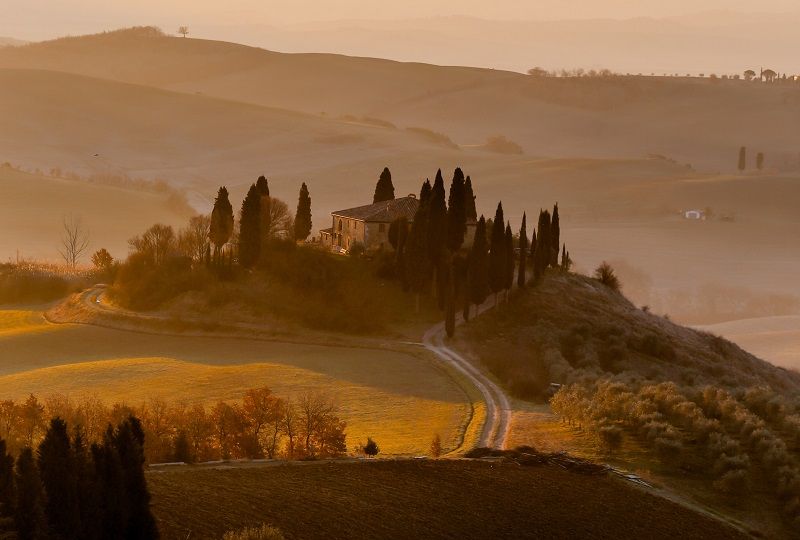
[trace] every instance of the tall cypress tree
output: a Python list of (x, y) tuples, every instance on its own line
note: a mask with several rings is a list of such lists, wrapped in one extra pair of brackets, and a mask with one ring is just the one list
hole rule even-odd
[(257, 180), (256, 184), (255, 184), (259, 194), (263, 197), (269, 197), (270, 195), (268, 180), (265, 176), (261, 175)]
[(429, 201), (432, 191), (432, 187), (428, 178), (423, 183), (420, 192), (419, 200), (421, 205)]
[(249, 189), (245, 198), (242, 204), (240, 215), (239, 240), (239, 262), (243, 267), (250, 268), (254, 266), (259, 260), (262, 241), (261, 235), (262, 231), (261, 224), (261, 195), (255, 184), (252, 184)]
[(98, 497), (98, 486), (94, 467), (82, 434), (80, 430), (76, 430), (73, 439), (72, 446), (75, 459), (75, 467), (77, 479), (77, 490), (79, 494), (79, 519), (81, 527), (79, 538), (90, 540), (101, 539), (99, 525), (102, 517), (100, 512), (101, 502)]
[(487, 297), (490, 289), (489, 282), (489, 256), (487, 248), (486, 235), (486, 222), (483, 216), (477, 221), (475, 238), (470, 251), (468, 263), (468, 288), (466, 292), (467, 299), (466, 304), (466, 311), (468, 316), (469, 305), (474, 304), (479, 306), (483, 304)]
[(387, 166), (382, 172), (376, 185), (373, 199), (373, 203), (393, 200), (395, 197), (394, 187), (392, 181), (391, 174)]
[(258, 179), (256, 183), (256, 188), (260, 196), (260, 228), (259, 235), (261, 239), (260, 254), (262, 260), (267, 252), (269, 239), (268, 231), (271, 231), (271, 202), (269, 185), (266, 177), (262, 175)]
[(44, 499), (42, 481), (31, 449), (27, 447), (22, 450), (17, 460), (15, 474), (16, 498), (15, 518), (18, 540), (38, 540), (46, 538), (46, 525), (43, 507)]
[(526, 215), (524, 212), (523, 215), (522, 222), (519, 234), (519, 264), (517, 282), (519, 288), (524, 288), (526, 285), (526, 270), (528, 254), (528, 245), (526, 219)]
[(209, 237), (215, 248), (215, 259), (219, 264), (219, 259), (222, 247), (230, 240), (233, 232), (234, 222), (233, 209), (229, 199), (228, 191), (225, 186), (219, 188), (212, 212), (211, 219)]
[(80, 526), (79, 498), (77, 488), (77, 472), (75, 468), (75, 460), (68, 433), (66, 424), (61, 418), (55, 418), (51, 421), (44, 438), (38, 449), (38, 467), (46, 495), (45, 512), (49, 531), (59, 538), (78, 538)]
[(120, 424), (115, 433), (114, 440), (114, 446), (119, 456), (123, 474), (123, 480), (128, 503), (127, 507), (128, 521), (126, 529), (126, 538), (139, 540), (158, 539), (159, 535), (155, 520), (150, 510), (150, 495), (148, 490), (144, 473), (144, 434), (140, 421), (135, 417), (131, 416)]
[(515, 271), (515, 257), (513, 243), (513, 233), (509, 222), (506, 227), (505, 232), (505, 239), (504, 252), (506, 257), (505, 280), (504, 289), (510, 291), (513, 286)]
[(120, 538), (119, 531), (125, 531), (129, 519), (128, 500), (121, 461), (114, 444), (114, 429), (109, 425), (104, 436), (103, 444), (93, 444), (91, 448), (92, 461), (96, 480), (95, 495), (100, 504), (96, 526), (99, 538)]
[(303, 241), (308, 237), (311, 232), (312, 227), (311, 200), (306, 183), (302, 183), (299, 194), (298, 202), (294, 226), (295, 241)]
[(15, 504), (14, 473), (14, 458), (7, 451), (7, 445), (5, 440), (0, 439), (0, 518), (13, 518), (14, 514)]
[(550, 259), (550, 222), (551, 220), (549, 211), (545, 210), (540, 212), (536, 235), (537, 233), (537, 240), (534, 267), (534, 279), (538, 281), (542, 276), (549, 265)]
[(554, 268), (558, 268), (558, 259), (559, 251), (558, 247), (561, 245), (560, 240), (560, 221), (559, 216), (558, 205), (557, 202), (554, 206), (550, 227), (550, 239), (549, 243), (550, 249), (550, 265)]
[(419, 304), (420, 296), (428, 287), (431, 277), (431, 264), (429, 255), (428, 236), (428, 206), (427, 202), (419, 205), (409, 232), (403, 255), (404, 275), (411, 290), (415, 295), (417, 313), (419, 310)]
[(739, 153), (738, 164), (738, 169), (740, 172), (745, 170), (746, 166), (746, 147), (742, 146), (740, 149)]
[(465, 213), (467, 222), (472, 223), (477, 222), (476, 199), (473, 189), (472, 182), (470, 176), (467, 176), (465, 183), (465, 187), (464, 191)]
[(455, 276), (453, 270), (453, 265), (452, 256), (446, 255), (443, 269), (445, 286), (445, 329), (448, 337), (453, 337), (455, 330), (455, 305), (456, 301), (455, 294)]
[(451, 253), (457, 253), (463, 244), (466, 232), (467, 212), (465, 197), (466, 195), (464, 174), (460, 168), (456, 168), (452, 179), (449, 193), (447, 213), (447, 246)]
[(502, 205), (502, 201), (498, 204), (492, 227), (489, 260), (489, 282), (491, 289), (496, 295), (506, 287), (506, 281), (507, 275), (506, 271), (507, 259), (505, 251), (506, 246), (505, 233), (505, 223)]
[(436, 296), (439, 309), (445, 309), (445, 285), (444, 254), (447, 244), (447, 210), (445, 189), (441, 169), (437, 173), (428, 204), (428, 220), (427, 227), (429, 254), (429, 258), (433, 267), (436, 283)]

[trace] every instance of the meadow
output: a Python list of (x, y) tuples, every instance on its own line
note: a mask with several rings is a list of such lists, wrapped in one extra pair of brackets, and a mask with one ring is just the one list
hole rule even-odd
[(139, 405), (153, 398), (211, 405), (220, 400), (239, 400), (247, 389), (266, 385), (281, 397), (293, 397), (307, 391), (323, 392), (339, 405), (342, 419), (347, 421), (347, 445), (350, 450), (369, 436), (379, 442), (383, 454), (425, 454), (435, 434), (440, 434), (445, 452), (454, 449), (467, 437), (474, 437), (475, 426), (470, 424), (475, 399), (452, 374), (421, 350), (397, 351), (355, 347), (311, 345), (234, 338), (173, 336), (113, 330), (86, 325), (53, 325), (44, 322), (36, 312), (0, 312), (0, 344), (7, 352), (0, 363), (0, 397), (21, 400), (32, 392), (43, 398), (50, 394), (63, 394), (75, 398), (93, 395), (109, 403), (118, 402)]

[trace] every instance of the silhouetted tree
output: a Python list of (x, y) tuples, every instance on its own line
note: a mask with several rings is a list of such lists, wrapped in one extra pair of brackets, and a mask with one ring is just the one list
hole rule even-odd
[(424, 204), (424, 203), (428, 202), (432, 192), (432, 187), (428, 178), (423, 183), (421, 187), (419, 201), (420, 199), (420, 204)]
[(526, 285), (526, 267), (528, 255), (528, 246), (526, 218), (526, 214), (524, 212), (523, 215), (522, 222), (519, 234), (519, 264), (517, 280), (517, 284), (519, 288), (524, 288)]
[(417, 313), (419, 310), (419, 302), (421, 294), (428, 288), (431, 276), (431, 264), (429, 255), (428, 218), (428, 202), (420, 204), (415, 216), (408, 237), (403, 256), (404, 272), (410, 288), (415, 295)]
[(466, 220), (470, 223), (477, 221), (476, 200), (470, 176), (467, 176), (465, 183), (464, 193), (465, 211)]
[(229, 200), (229, 196), (228, 191), (225, 186), (220, 187), (212, 210), (209, 237), (214, 246), (215, 252), (215, 260), (219, 262), (220, 253), (223, 247), (230, 239), (233, 233), (234, 223), (233, 209)]
[(439, 309), (445, 309), (445, 281), (443, 265), (444, 252), (447, 244), (447, 213), (445, 189), (441, 170), (438, 170), (432, 190), (429, 203), (427, 229), (429, 253), (429, 258), (433, 266), (436, 283), (436, 296)]
[(551, 256), (550, 233), (550, 223), (551, 219), (548, 211), (545, 210), (540, 212), (536, 235), (537, 242), (536, 244), (534, 268), (534, 279), (538, 281), (542, 276), (549, 265)]
[(486, 299), (489, 293), (489, 257), (487, 248), (486, 233), (486, 221), (482, 215), (477, 223), (474, 241), (469, 254), (467, 269), (467, 284), (465, 294), (465, 311), (464, 309), (465, 320), (469, 320), (469, 306), (473, 304), (480, 306)]
[(14, 514), (15, 504), (14, 473), (14, 458), (8, 452), (6, 441), (0, 438), (0, 518), (13, 518)]
[(554, 207), (549, 232), (549, 244), (551, 257), (550, 260), (550, 265), (554, 268), (558, 268), (558, 257), (559, 253), (558, 246), (561, 245), (560, 240), (560, 220), (557, 202)]
[(66, 264), (75, 269), (78, 262), (89, 246), (89, 232), (84, 228), (80, 217), (66, 216), (62, 220), (62, 229), (61, 245), (59, 252)]
[(447, 217), (447, 247), (453, 253), (458, 252), (463, 244), (466, 232), (467, 212), (465, 196), (466, 196), (464, 175), (460, 168), (456, 168), (451, 183), (448, 200)]
[(179, 35), (180, 33), (185, 39), (189, 31), (189, 30), (187, 26), (179, 26), (178, 31)]
[(91, 453), (96, 481), (95, 493), (99, 504), (99, 517), (96, 524), (96, 529), (100, 538), (122, 538), (121, 531), (126, 530), (129, 517), (128, 500), (120, 456), (114, 446), (114, 429), (109, 425), (104, 436), (102, 444), (92, 444)]
[(312, 227), (311, 204), (311, 200), (306, 183), (302, 183), (299, 194), (297, 210), (295, 217), (294, 228), (295, 240), (302, 241), (306, 239), (311, 232)]
[(113, 265), (114, 261), (113, 257), (111, 255), (105, 248), (101, 248), (101, 249), (95, 252), (91, 257), (92, 262), (96, 270), (106, 273), (110, 271)]
[(393, 200), (395, 197), (395, 193), (390, 171), (387, 166), (382, 172), (376, 185), (373, 199), (373, 203)]
[(738, 170), (740, 171), (744, 171), (746, 167), (746, 147), (742, 146), (740, 149), (739, 153), (738, 164)]
[(496, 295), (506, 287), (507, 275), (507, 257), (505, 251), (506, 246), (505, 233), (505, 223), (502, 205), (501, 201), (497, 207), (495, 217), (493, 221), (492, 227), (489, 260), (489, 284), (492, 291)]
[(44, 498), (42, 483), (31, 448), (27, 447), (22, 450), (17, 460), (15, 473), (16, 499), (15, 519), (17, 536), (18, 540), (39, 540), (47, 538), (45, 517), (43, 508)]
[[(453, 265), (451, 261), (447, 260), (443, 267), (445, 286), (445, 329), (448, 337), (452, 337), (455, 331), (456, 293), (455, 277), (453, 270)], [(452, 258), (447, 255), (447, 259)]]
[(561, 267), (563, 270), (568, 272), (571, 268), (572, 264), (572, 261), (569, 255), (569, 253), (566, 249), (565, 244), (563, 246), (561, 260)]
[(513, 244), (513, 235), (509, 221), (506, 227), (505, 232), (505, 240), (504, 251), (506, 258), (506, 268), (504, 289), (509, 292), (513, 286), (515, 271), (515, 266), (514, 262), (515, 256)]
[(269, 187), (267, 178), (262, 175), (257, 179), (256, 186), (259, 194), (263, 197), (269, 197), (270, 195)]
[(75, 467), (77, 491), (79, 495), (78, 506), (79, 521), (80, 525), (79, 538), (89, 540), (100, 539), (101, 503), (98, 497), (99, 493), (95, 468), (80, 429), (77, 429), (74, 435), (72, 445)]
[(77, 473), (75, 469), (75, 461), (66, 424), (61, 418), (53, 418), (38, 449), (38, 467), (46, 496), (45, 503), (45, 513), (50, 533), (59, 538), (77, 538), (80, 530), (77, 482)]
[(241, 207), (239, 231), (239, 261), (242, 266), (246, 268), (252, 268), (259, 260), (262, 243), (261, 210), (261, 197), (255, 184), (252, 184), (249, 189)]
[(756, 158), (756, 166), (759, 171), (763, 170), (764, 162), (764, 155), (762, 152), (758, 152)]
[(128, 504), (127, 509), (128, 520), (125, 537), (134, 540), (157, 539), (159, 536), (155, 521), (150, 509), (150, 495), (148, 490), (144, 473), (144, 433), (140, 422), (136, 417), (130, 416), (120, 424), (114, 434), (113, 442), (119, 457), (123, 475), (123, 483)]
[(380, 450), (376, 442), (370, 437), (367, 437), (367, 443), (363, 447), (364, 454), (368, 456), (373, 457), (377, 455)]
[(388, 239), (395, 251), (394, 256), (394, 262), (397, 273), (404, 291), (407, 290), (408, 285), (405, 272), (404, 258), (410, 229), (408, 221), (405, 215), (393, 221), (390, 225), (388, 233)]
[(596, 268), (594, 274), (594, 278), (614, 291), (619, 292), (621, 288), (621, 284), (613, 269), (610, 264), (604, 261), (601, 265)]
[(192, 457), (191, 447), (186, 430), (180, 430), (175, 438), (173, 456), (173, 461), (177, 462), (190, 463), (194, 461)]

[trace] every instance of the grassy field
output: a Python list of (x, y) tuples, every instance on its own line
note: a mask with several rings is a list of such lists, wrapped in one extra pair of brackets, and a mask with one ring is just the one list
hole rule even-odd
[(5, 337), (22, 334), (27, 334), (37, 332), (56, 331), (59, 327), (48, 324), (42, 316), (41, 312), (23, 309), (19, 310), (0, 310), (0, 337)]
[(192, 539), (219, 538), (225, 530), (266, 522), (280, 528), (288, 538), (459, 538), (463, 539), (480, 538), (745, 538), (737, 530), (611, 477), (584, 476), (552, 466), (527, 467), (499, 462), (456, 460), (433, 461), (380, 461), (369, 463), (314, 463), (238, 468), (207, 468), (193, 467), (149, 472), (148, 481), (153, 497), (154, 511), (164, 538), (185, 538), (190, 531)]
[(446, 451), (459, 446), (463, 437), (474, 437), (478, 426), (472, 425), (465, 435), (474, 405), (471, 396), (445, 371), (422, 351), (399, 352), (367, 348), (311, 345), (229, 338), (187, 337), (142, 334), (80, 325), (47, 325), (40, 328), (56, 331), (41, 332), (34, 326), (25, 327), (37, 317), (32, 313), (27, 317), (8, 314), (0, 316), (11, 333), (0, 333), (0, 345), (7, 351), (0, 363), (0, 397), (19, 399), (33, 393), (42, 396), (59, 392), (75, 397), (92, 394), (110, 402), (122, 400), (135, 405), (153, 397), (211, 404), (219, 400), (239, 400), (246, 389), (266, 385), (281, 397), (292, 397), (306, 391), (320, 391), (331, 395), (341, 408), (341, 415), (347, 422), (348, 449), (372, 436), (386, 454), (409, 454), (426, 453), (434, 434), (439, 433)]

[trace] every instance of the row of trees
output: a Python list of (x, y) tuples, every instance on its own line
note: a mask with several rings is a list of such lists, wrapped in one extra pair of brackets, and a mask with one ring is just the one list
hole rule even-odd
[[(311, 207), (311, 199), (307, 185), (302, 183), (299, 193), (296, 213), (293, 217), (285, 202), (270, 196), (268, 181), (264, 176), (260, 176), (256, 182), (251, 184), (240, 210), (237, 242), (239, 262), (244, 268), (252, 268), (261, 260), (267, 249), (270, 241), (276, 238), (285, 238), (300, 241), (307, 239), (312, 230)], [(210, 217), (208, 237), (214, 248), (214, 261), (219, 262), (223, 247), (235, 239), (235, 223), (233, 210), (226, 187), (222, 186), (218, 191)]]
[(150, 508), (150, 498), (144, 474), (144, 432), (138, 419), (131, 415), (114, 428), (109, 424), (104, 432), (102, 440), (88, 445), (79, 428), (70, 436), (67, 423), (60, 418), (52, 418), (36, 453), (30, 445), (23, 448), (16, 459), (9, 453), (5, 441), (0, 438), (0, 530), (21, 540), (33, 540), (47, 538), (74, 539), (154, 539), (160, 536)]
[[(472, 305), (480, 305), (493, 293), (496, 297), (511, 289), (515, 281), (519, 287), (525, 287), (529, 280), (528, 263), (532, 265), (532, 278), (537, 281), (547, 268), (559, 266), (558, 257), (560, 249), (560, 224), (557, 204), (552, 215), (546, 209), (540, 212), (538, 223), (529, 243), (527, 232), (527, 219), (524, 214), (519, 232), (515, 235), (509, 222), (505, 220), (502, 203), (498, 203), (494, 219), (478, 218), (471, 178), (458, 167), (454, 172), (447, 197), (441, 170), (437, 171), (433, 186), (428, 179), (423, 184), (419, 195), (420, 204), (411, 225), (403, 216), (390, 225), (389, 240), (395, 250), (395, 263), (404, 288), (411, 291), (419, 298), (433, 289), (439, 308), (445, 310), (447, 331), (451, 336), (454, 330), (456, 306), (460, 301), (465, 319), (469, 318)], [(387, 168), (376, 185), (375, 198), (393, 196), (393, 188), (389, 189), (391, 178)], [(472, 245), (464, 250), (469, 227), (475, 227)], [(564, 246), (562, 253), (562, 265), (569, 267), (569, 257)]]
[(685, 470), (695, 469), (701, 474), (711, 473), (715, 478), (714, 487), (728, 493), (739, 493), (753, 481), (765, 481), (773, 487), (787, 517), (800, 523), (800, 466), (795, 453), (800, 444), (800, 415), (791, 412), (793, 408), (767, 388), (750, 388), (738, 396), (718, 387), (681, 388), (673, 383), (645, 384), (638, 387), (618, 381), (604, 379), (592, 384), (575, 384), (562, 387), (551, 399), (552, 410), (566, 422), (588, 427), (597, 431), (601, 439), (612, 449), (622, 442), (623, 432), (629, 433), (653, 448), (663, 461)]
[[(740, 172), (743, 172), (747, 167), (747, 147), (742, 146), (739, 151), (737, 167)], [(764, 155), (761, 151), (756, 154), (756, 167), (759, 171), (763, 170), (764, 164)]]
[(108, 405), (91, 396), (75, 401), (63, 395), (53, 395), (42, 401), (32, 395), (20, 403), (10, 400), (0, 401), (0, 435), (8, 444), (8, 450), (16, 455), (22, 448), (35, 446), (45, 433), (45, 418), (59, 417), (79, 428), (83, 442), (90, 444), (102, 442), (105, 436), (105, 426), (110, 423), (118, 423), (130, 416), (138, 417), (147, 440), (143, 450), (147, 461), (152, 463), (175, 461), (189, 462), (237, 458), (301, 458), (334, 457), (346, 452), (346, 424), (339, 417), (338, 407), (324, 395), (308, 392), (292, 400), (274, 396), (268, 387), (247, 390), (240, 402), (219, 401), (212, 407), (152, 399), (136, 407), (120, 403)]

